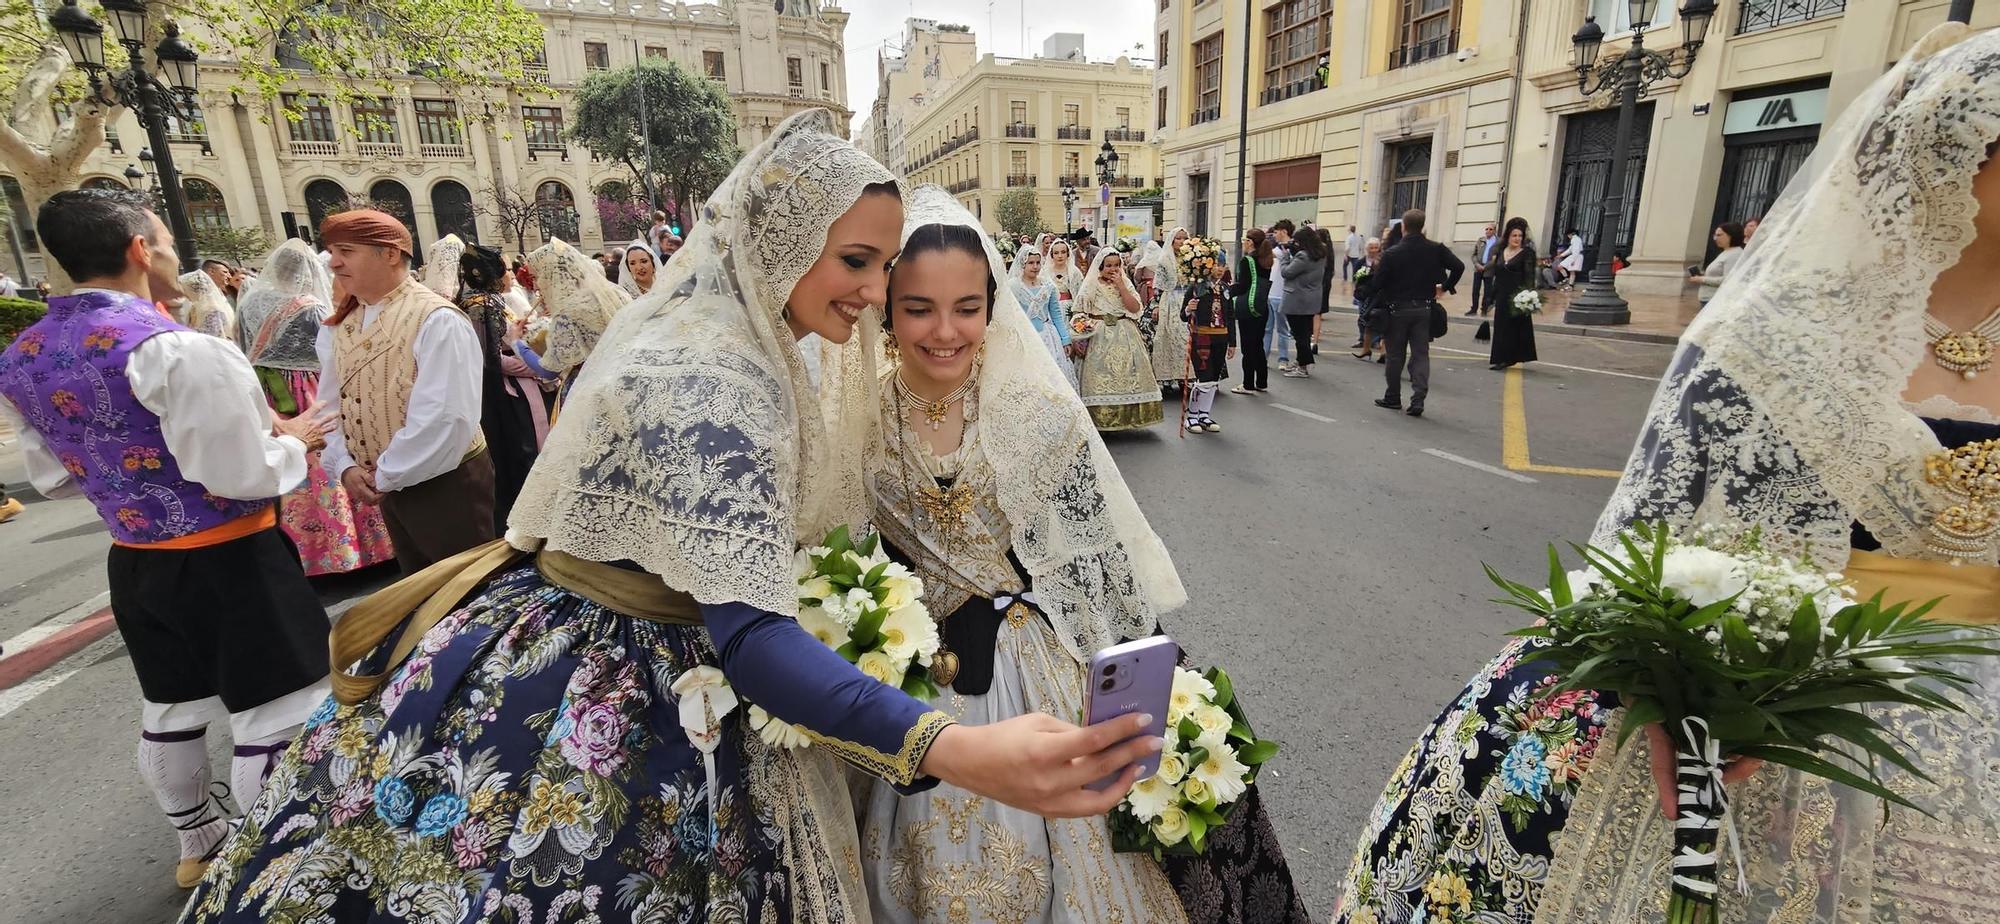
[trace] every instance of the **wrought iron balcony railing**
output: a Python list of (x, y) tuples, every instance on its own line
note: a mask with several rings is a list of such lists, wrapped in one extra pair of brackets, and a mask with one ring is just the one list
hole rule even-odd
[(1796, 24), (1843, 13), (1847, 4), (1846, 0), (1743, 0), (1741, 16), (1736, 30), (1738, 35)]

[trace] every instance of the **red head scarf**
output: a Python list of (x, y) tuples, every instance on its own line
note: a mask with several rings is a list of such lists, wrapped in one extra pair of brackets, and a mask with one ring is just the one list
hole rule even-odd
[[(321, 226), (321, 238), (323, 246), (330, 247), (339, 244), (366, 246), (394, 247), (407, 256), (414, 256), (413, 243), (408, 229), (396, 218), (378, 210), (368, 209), (356, 209), (339, 213), (325, 219)], [(349, 294), (324, 323), (328, 326), (337, 326), (354, 310), (360, 306), (359, 298)]]

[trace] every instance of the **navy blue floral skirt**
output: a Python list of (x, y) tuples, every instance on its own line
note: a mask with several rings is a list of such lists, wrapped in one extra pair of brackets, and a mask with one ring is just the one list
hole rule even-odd
[(1515, 642), (1473, 677), (1460, 696), (1425, 731), (1394, 773), (1367, 820), (1335, 909), (1334, 924), (1447, 924), (1476, 921), (1532, 921), (1549, 871), (1553, 836), (1562, 830), (1586, 770), (1597, 753), (1606, 720), (1617, 705), (1614, 695), (1584, 691), (1552, 693), (1559, 680), (1547, 662), (1519, 663), (1526, 642)]
[(624, 616), (546, 583), (533, 567), (508, 572), (430, 631), (412, 656), (372, 698), (352, 707), (323, 704), (285, 756), (240, 831), (225, 846), (185, 908), (183, 921), (406, 922), (633, 920), (783, 922), (793, 919), (777, 830), (750, 797), (740, 754), (741, 710), (726, 718), (712, 815), (703, 761), (681, 730), (669, 690), (681, 672), (717, 661), (702, 627), (657, 624)]

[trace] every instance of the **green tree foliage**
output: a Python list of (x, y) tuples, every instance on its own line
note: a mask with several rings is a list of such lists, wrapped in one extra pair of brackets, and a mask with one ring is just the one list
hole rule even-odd
[(226, 227), (206, 227), (197, 230), (194, 238), (197, 252), (201, 257), (222, 259), (240, 267), (260, 260), (271, 251), (273, 244), (267, 232), (260, 227), (238, 228)]
[(705, 198), (726, 176), (742, 154), (735, 143), (737, 125), (727, 97), (719, 86), (668, 61), (649, 59), (634, 66), (590, 74), (577, 93), (569, 132), (571, 139), (599, 157), (626, 165), (639, 185), (645, 199), (656, 208), (685, 205)]
[(1038, 196), (1033, 188), (1016, 188), (1005, 193), (996, 204), (996, 216), (1003, 230), (1014, 235), (1033, 235), (1048, 230), (1042, 219)]

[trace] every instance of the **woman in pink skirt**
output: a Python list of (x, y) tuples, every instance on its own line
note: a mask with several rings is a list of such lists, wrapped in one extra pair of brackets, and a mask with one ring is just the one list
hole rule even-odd
[[(319, 365), (315, 351), (316, 334), (330, 311), (332, 279), (308, 245), (293, 238), (278, 247), (268, 256), (261, 274), (249, 284), (239, 303), (239, 326), (248, 357), (262, 381), (268, 402), (280, 417), (291, 417), (312, 407), (319, 390)], [(320, 466), (317, 452), (308, 453), (308, 480), (279, 501), (281, 526), (297, 547), (308, 576), (347, 572), (393, 559), (393, 547), (379, 508), (354, 501)]]

